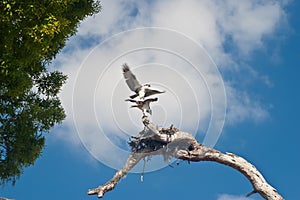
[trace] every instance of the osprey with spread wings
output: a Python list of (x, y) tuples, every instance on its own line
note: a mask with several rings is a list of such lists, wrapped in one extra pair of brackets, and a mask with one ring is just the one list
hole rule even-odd
[(146, 114), (146, 112), (150, 114), (151, 116), (152, 114), (152, 110), (150, 108), (150, 103), (153, 102), (158, 101), (158, 98), (151, 98), (141, 101), (136, 100), (132, 99), (127, 99), (124, 101), (128, 101), (134, 103), (136, 103), (130, 107), (132, 108), (136, 108), (140, 109), (143, 113), (144, 117)]
[(155, 89), (151, 88), (150, 84), (147, 84), (141, 85), (134, 74), (131, 71), (129, 67), (125, 62), (123, 65), (123, 74), (127, 84), (132, 91), (136, 93), (130, 96), (131, 99), (138, 97), (142, 100), (146, 97), (156, 94), (164, 93), (166, 91), (159, 91)]

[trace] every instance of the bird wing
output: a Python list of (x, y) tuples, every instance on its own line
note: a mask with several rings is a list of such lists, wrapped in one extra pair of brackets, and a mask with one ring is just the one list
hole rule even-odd
[(161, 91), (149, 88), (146, 88), (145, 91), (145, 97), (150, 96), (156, 94), (164, 93), (166, 91)]
[(133, 108), (137, 107), (138, 109), (138, 106), (136, 105), (131, 105), (130, 109), (131, 108)]
[(145, 100), (144, 99), (144, 103), (148, 103), (149, 104), (151, 102), (159, 101), (158, 100), (157, 96), (156, 98), (149, 98)]
[(135, 94), (128, 96), (132, 99), (133, 99), (137, 97), (138, 96), (139, 96), (136, 92)]
[(156, 98), (150, 98), (146, 100), (149, 100), (151, 102), (158, 101), (158, 100), (157, 96)]
[(131, 99), (127, 99), (124, 101), (129, 101), (135, 103), (138, 101)]
[(127, 84), (129, 86), (130, 90), (134, 91), (135, 92), (141, 87), (143, 86), (137, 81), (136, 77), (131, 71), (129, 67), (125, 62), (123, 65), (123, 74)]

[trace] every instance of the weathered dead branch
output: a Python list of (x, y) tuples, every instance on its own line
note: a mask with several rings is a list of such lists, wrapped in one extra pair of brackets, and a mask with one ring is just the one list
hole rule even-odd
[(250, 163), (241, 157), (230, 153), (221, 153), (221, 152), (198, 143), (192, 135), (180, 131), (172, 126), (168, 128), (157, 129), (155, 125), (150, 122), (147, 117), (143, 117), (143, 122), (146, 128), (145, 130), (140, 133), (139, 137), (135, 137), (135, 141), (131, 142), (132, 149), (132, 153), (130, 154), (124, 167), (118, 171), (110, 181), (103, 185), (95, 189), (89, 190), (87, 194), (92, 195), (97, 194), (100, 199), (105, 193), (115, 188), (119, 181), (123, 177), (142, 159), (151, 155), (162, 155), (165, 157), (171, 156), (180, 159), (194, 162), (205, 161), (211, 161), (226, 165), (235, 169), (242, 173), (251, 183), (253, 187), (253, 191), (248, 194), (247, 196), (258, 193), (267, 200), (283, 200), (283, 197), (269, 184), (267, 182), (259, 171)]
[(124, 167), (117, 172), (111, 180), (104, 185), (92, 190), (89, 190), (88, 193), (89, 195), (96, 194), (97, 194), (99, 198), (103, 196), (104, 194), (105, 193), (111, 190), (113, 190), (120, 180), (123, 177), (140, 161), (143, 157), (143, 155), (138, 153), (131, 153), (128, 158)]

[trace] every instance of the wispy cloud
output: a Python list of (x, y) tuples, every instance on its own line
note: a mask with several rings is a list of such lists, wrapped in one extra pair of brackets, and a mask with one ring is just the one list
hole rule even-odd
[(271, 106), (265, 106), (258, 100), (257, 100), (245, 91), (240, 91), (228, 85), (226, 89), (228, 102), (227, 108), (227, 112), (226, 121), (231, 125), (247, 120), (251, 120), (255, 122), (260, 122), (270, 117), (268, 111), (269, 107)]
[(229, 0), (225, 1), (219, 1), (218, 10), (219, 16), (218, 18), (219, 24), (225, 36), (231, 37), (233, 42), (238, 48), (242, 54), (247, 54), (256, 49), (264, 46), (263, 42), (263, 38), (273, 33), (283, 21), (281, 21), (285, 19), (285, 14), (280, 1), (240, 1), (236, 2)]
[[(253, 83), (258, 80), (268, 85), (272, 83), (267, 76), (258, 74), (253, 67), (241, 65), (249, 60), (253, 51), (266, 47), (263, 38), (275, 35), (278, 28), (284, 22), (285, 14), (283, 5), (285, 1), (275, 1), (271, 0), (253, 1), (249, 0), (241, 1), (200, 1), (192, 0), (187, 2), (182, 0), (150, 1), (117, 0), (113, 1), (102, 0), (103, 9), (101, 13), (84, 21), (79, 28), (78, 34), (70, 39), (66, 47), (54, 62), (70, 77), (61, 94), (62, 101), (67, 113), (67, 118), (65, 126), (76, 126), (80, 139), (95, 158), (107, 162), (110, 166), (118, 168), (121, 161), (118, 156), (122, 154), (123, 161), (128, 153), (122, 146), (125, 140), (131, 135), (137, 134), (142, 128), (140, 121), (140, 113), (136, 110), (128, 109), (129, 105), (123, 101), (130, 93), (123, 79), (120, 67), (123, 62), (127, 62), (131, 65), (141, 82), (152, 82), (158, 89), (167, 90), (166, 94), (161, 95), (158, 103), (153, 103), (153, 121), (162, 126), (167, 126), (172, 123), (184, 130), (194, 133), (199, 132), (206, 133), (210, 128), (218, 127), (213, 131), (218, 132), (223, 123), (222, 112), (227, 102), (227, 122), (231, 125), (245, 120), (260, 121), (268, 117), (268, 110), (260, 101), (250, 94), (247, 88), (238, 84), (241, 80), (237, 78), (246, 72), (250, 72)], [(162, 27), (164, 31), (141, 31), (118, 33), (130, 29), (145, 27)], [(225, 78), (226, 100), (222, 90), (223, 86), (218, 71), (213, 71), (215, 65), (207, 54), (207, 51), (219, 68)], [(213, 145), (216, 141), (217, 134), (207, 142)], [(107, 150), (112, 148), (116, 151), (114, 155), (108, 154)], [(217, 123), (209, 124), (213, 114)], [(194, 63), (198, 68), (192, 68)]]

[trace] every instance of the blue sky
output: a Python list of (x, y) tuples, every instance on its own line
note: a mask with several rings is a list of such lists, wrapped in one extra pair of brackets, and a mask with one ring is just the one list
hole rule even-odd
[[(153, 120), (167, 124), (173, 122), (182, 129), (194, 133), (201, 143), (209, 127), (209, 120), (213, 112), (209, 98), (223, 99), (219, 89), (214, 94), (214, 88), (206, 88), (209, 92), (201, 94), (203, 83), (181, 68), (176, 66), (181, 60), (171, 59), (162, 52), (143, 51), (121, 57), (115, 64), (108, 65), (112, 58), (122, 54), (124, 50), (138, 46), (146, 40), (151, 44), (164, 37), (154, 32), (146, 37), (140, 38), (119, 34), (116, 40), (110, 39), (114, 34), (143, 27), (160, 27), (177, 31), (203, 46), (218, 67), (224, 83), (227, 99), (225, 124), (215, 148), (224, 152), (231, 152), (243, 157), (255, 165), (269, 182), (273, 186), (287, 199), (298, 199), (299, 158), (298, 131), (300, 106), (299, 81), (300, 68), (298, 58), (300, 54), (299, 15), (300, 3), (295, 1), (249, 1), (186, 1), (128, 1), (116, 0), (112, 1), (102, 1), (103, 12), (82, 22), (77, 35), (69, 40), (66, 47), (53, 63), (53, 68), (58, 68), (69, 75), (69, 80), (62, 92), (61, 97), (68, 116), (64, 123), (56, 127), (46, 136), (47, 140), (42, 156), (36, 161), (35, 165), (25, 169), (24, 173), (14, 187), (8, 186), (1, 188), (0, 195), (18, 200), (55, 199), (97, 199), (96, 196), (86, 196), (87, 190), (109, 181), (116, 171), (106, 165), (118, 166), (118, 150), (109, 148), (111, 144), (122, 148), (131, 131), (137, 133), (141, 125), (133, 123), (141, 115), (135, 110), (127, 111), (128, 105), (116, 100), (130, 93), (122, 79), (119, 62), (128, 62), (136, 67), (136, 73), (141, 81), (154, 81), (158, 87), (165, 87), (176, 96), (160, 97), (161, 103), (154, 108)], [(150, 162), (146, 165), (151, 172), (144, 175), (144, 182), (140, 183), (140, 174), (128, 174), (114, 190), (105, 194), (104, 199), (184, 199), (191, 198), (225, 200), (263, 199), (256, 194), (248, 198), (243, 196), (253, 190), (247, 179), (231, 168), (215, 163), (206, 162), (189, 164), (183, 161), (177, 166), (160, 169), (156, 164)], [(146, 77), (143, 70), (150, 70), (149, 63), (162, 68), (179, 72), (184, 76), (180, 81), (189, 80), (187, 85), (195, 95), (193, 101), (189, 102), (176, 89), (179, 85), (173, 85), (168, 88), (173, 82), (164, 81), (150, 71)], [(199, 121), (188, 120), (184, 112), (179, 115), (184, 119), (178, 118), (177, 104), (163, 104), (167, 100), (177, 97), (182, 110), (188, 110), (192, 103), (202, 101), (198, 105), (198, 112), (189, 111), (190, 115), (196, 116), (200, 113)], [(188, 48), (182, 50), (185, 57), (198, 55), (207, 66), (214, 66), (201, 48), (194, 51)], [(176, 44), (191, 45), (188, 41), (176, 41), (168, 46), (170, 50), (177, 48)], [(107, 83), (114, 83), (114, 93), (110, 94), (106, 87)], [(219, 115), (222, 115), (222, 109), (217, 102), (213, 105)], [(118, 111), (124, 109), (129, 116), (131, 123), (123, 124), (129, 118)], [(203, 72), (205, 68), (200, 68), (206, 82), (210, 84), (208, 74)], [(218, 74), (214, 73), (212, 79), (220, 82)], [(101, 74), (105, 65), (109, 66), (102, 77)], [(101, 139), (97, 138), (98, 132), (102, 132)], [(179, 36), (175, 32), (170, 38)], [(118, 134), (116, 130), (122, 130), (123, 134)], [(101, 106), (107, 101), (109, 106)], [(99, 68), (88, 68), (96, 65)], [(162, 69), (160, 76), (165, 75)], [(111, 122), (111, 112), (114, 117)]]

